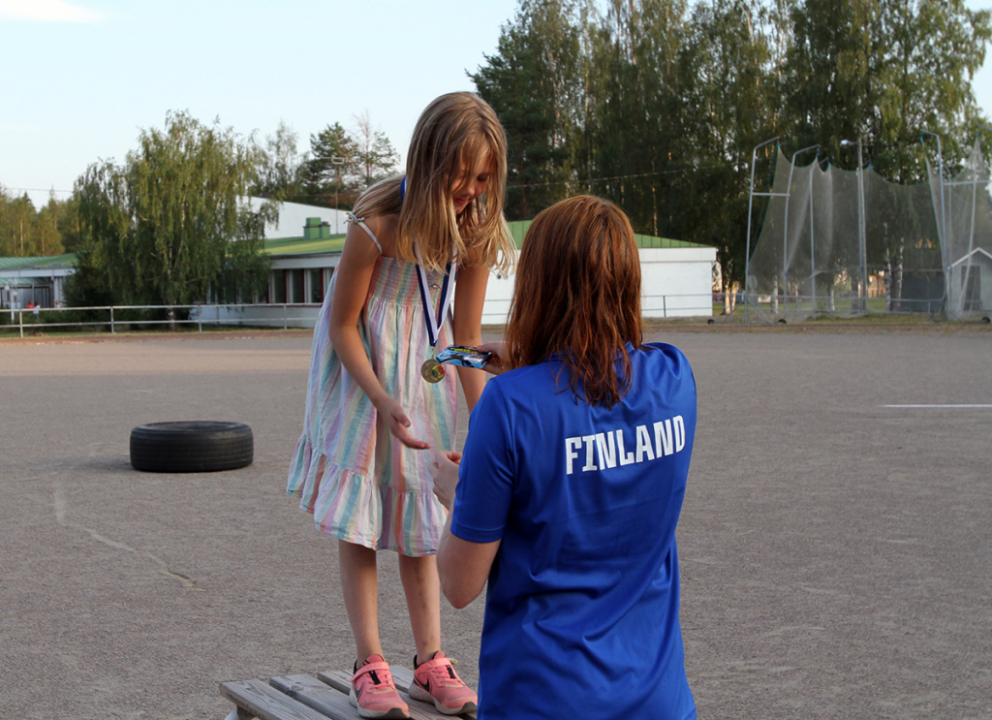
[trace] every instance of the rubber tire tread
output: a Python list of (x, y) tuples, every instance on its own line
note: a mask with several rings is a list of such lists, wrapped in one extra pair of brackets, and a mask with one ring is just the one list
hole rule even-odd
[(250, 465), (253, 461), (253, 435), (250, 427), (244, 423), (208, 421), (186, 421), (152, 423), (135, 427), (130, 436), (130, 463), (135, 469), (149, 472), (180, 473), (211, 472), (235, 469)]

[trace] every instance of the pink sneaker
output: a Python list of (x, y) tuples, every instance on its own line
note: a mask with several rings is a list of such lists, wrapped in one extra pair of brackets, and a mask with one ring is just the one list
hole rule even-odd
[(360, 716), (366, 718), (380, 718), (390, 720), (409, 720), (409, 707), (399, 696), (390, 671), (389, 665), (382, 656), (375, 654), (369, 656), (361, 666), (357, 668), (351, 680), (351, 689), (348, 697)]
[(410, 697), (423, 701), (432, 702), (439, 712), (446, 715), (462, 714), (476, 711), (478, 699), (476, 693), (466, 686), (455, 671), (451, 663), (442, 652), (438, 651), (432, 659), (417, 665), (415, 657), (414, 681), (409, 690)]

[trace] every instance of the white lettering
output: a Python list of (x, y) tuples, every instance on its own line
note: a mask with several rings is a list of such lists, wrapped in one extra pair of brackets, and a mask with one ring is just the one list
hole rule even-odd
[(647, 460), (655, 460), (655, 455), (652, 446), (650, 435), (647, 426), (641, 425), (636, 427), (636, 462), (640, 463), (645, 461), (645, 456)]
[(654, 423), (656, 455), (659, 459), (664, 455), (669, 455), (673, 453), (673, 444), (671, 420), (667, 420)]
[(573, 460), (578, 459), (579, 457), (578, 449), (582, 443), (582, 439), (579, 437), (575, 437), (571, 438), (566, 438), (565, 444), (566, 446), (566, 474), (570, 476), (573, 472)]
[(616, 436), (617, 448), (620, 464), (622, 466), (631, 464), (635, 462), (634, 452), (626, 452), (624, 447), (623, 434), (622, 428), (615, 431)]
[(582, 436), (582, 440), (585, 444), (586, 452), (586, 460), (585, 464), (582, 468), (583, 473), (584, 472), (592, 471), (598, 469), (594, 462), (595, 435)]
[(602, 469), (612, 468), (616, 466), (616, 459), (613, 433), (597, 433), (595, 437), (598, 451), (599, 463), (599, 468)]
[(599, 433), (565, 438), (565, 454), (566, 474), (570, 476), (579, 472), (601, 471), (617, 467), (657, 460), (684, 450), (688, 441), (684, 417), (680, 415), (649, 424), (613, 429)]

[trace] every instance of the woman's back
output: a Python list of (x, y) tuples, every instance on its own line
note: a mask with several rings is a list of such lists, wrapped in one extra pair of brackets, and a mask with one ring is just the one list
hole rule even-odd
[(480, 718), (575, 716), (585, 717), (642, 716), (649, 710), (652, 718), (694, 718), (695, 712), (684, 669), (684, 653), (678, 621), (679, 594), (675, 529), (682, 504), (696, 421), (695, 383), (685, 356), (672, 346), (658, 344), (636, 349), (629, 345), (632, 384), (620, 403), (611, 408), (582, 402), (568, 388), (568, 372), (557, 360), (524, 367), (492, 380), (470, 420), (485, 432), (469, 431), (451, 532), (472, 542), (502, 541), (490, 574), (480, 662)]

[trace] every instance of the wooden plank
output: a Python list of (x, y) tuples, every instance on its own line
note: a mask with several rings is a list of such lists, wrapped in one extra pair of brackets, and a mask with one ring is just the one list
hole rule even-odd
[(344, 671), (336, 670), (328, 672), (318, 672), (318, 678), (328, 685), (343, 693), (348, 694), (350, 691), (350, 683), (352, 674)]
[[(411, 719), (416, 720), (438, 720), (453, 717), (439, 713), (433, 704), (420, 701), (410, 697), (408, 693), (409, 688), (413, 681), (413, 671), (403, 666), (391, 665), (390, 667), (393, 677), (401, 698), (409, 704)], [(346, 694), (350, 692), (351, 674), (344, 671), (336, 670), (327, 672), (318, 672), (318, 678), (336, 691)], [(456, 717), (475, 718), (475, 713), (467, 713)]]
[[(327, 684), (342, 692), (347, 693), (350, 691), (350, 683), (352, 674), (345, 671), (335, 670), (327, 672), (318, 672), (318, 678)], [(405, 667), (391, 664), (390, 668), (394, 681), (399, 691), (408, 692), (410, 686), (413, 682), (413, 671)]]
[(270, 685), (297, 701), (304, 704), (328, 717), (338, 720), (352, 720), (360, 717), (356, 709), (351, 703), (347, 695), (317, 679), (305, 674), (273, 677), (269, 680)]
[[(327, 717), (296, 701), (259, 680), (250, 680), (239, 682), (225, 682), (220, 685), (220, 694), (235, 703), (239, 708), (247, 711), (261, 720), (327, 720)], [(350, 720), (357, 717), (357, 714), (346, 718)]]

